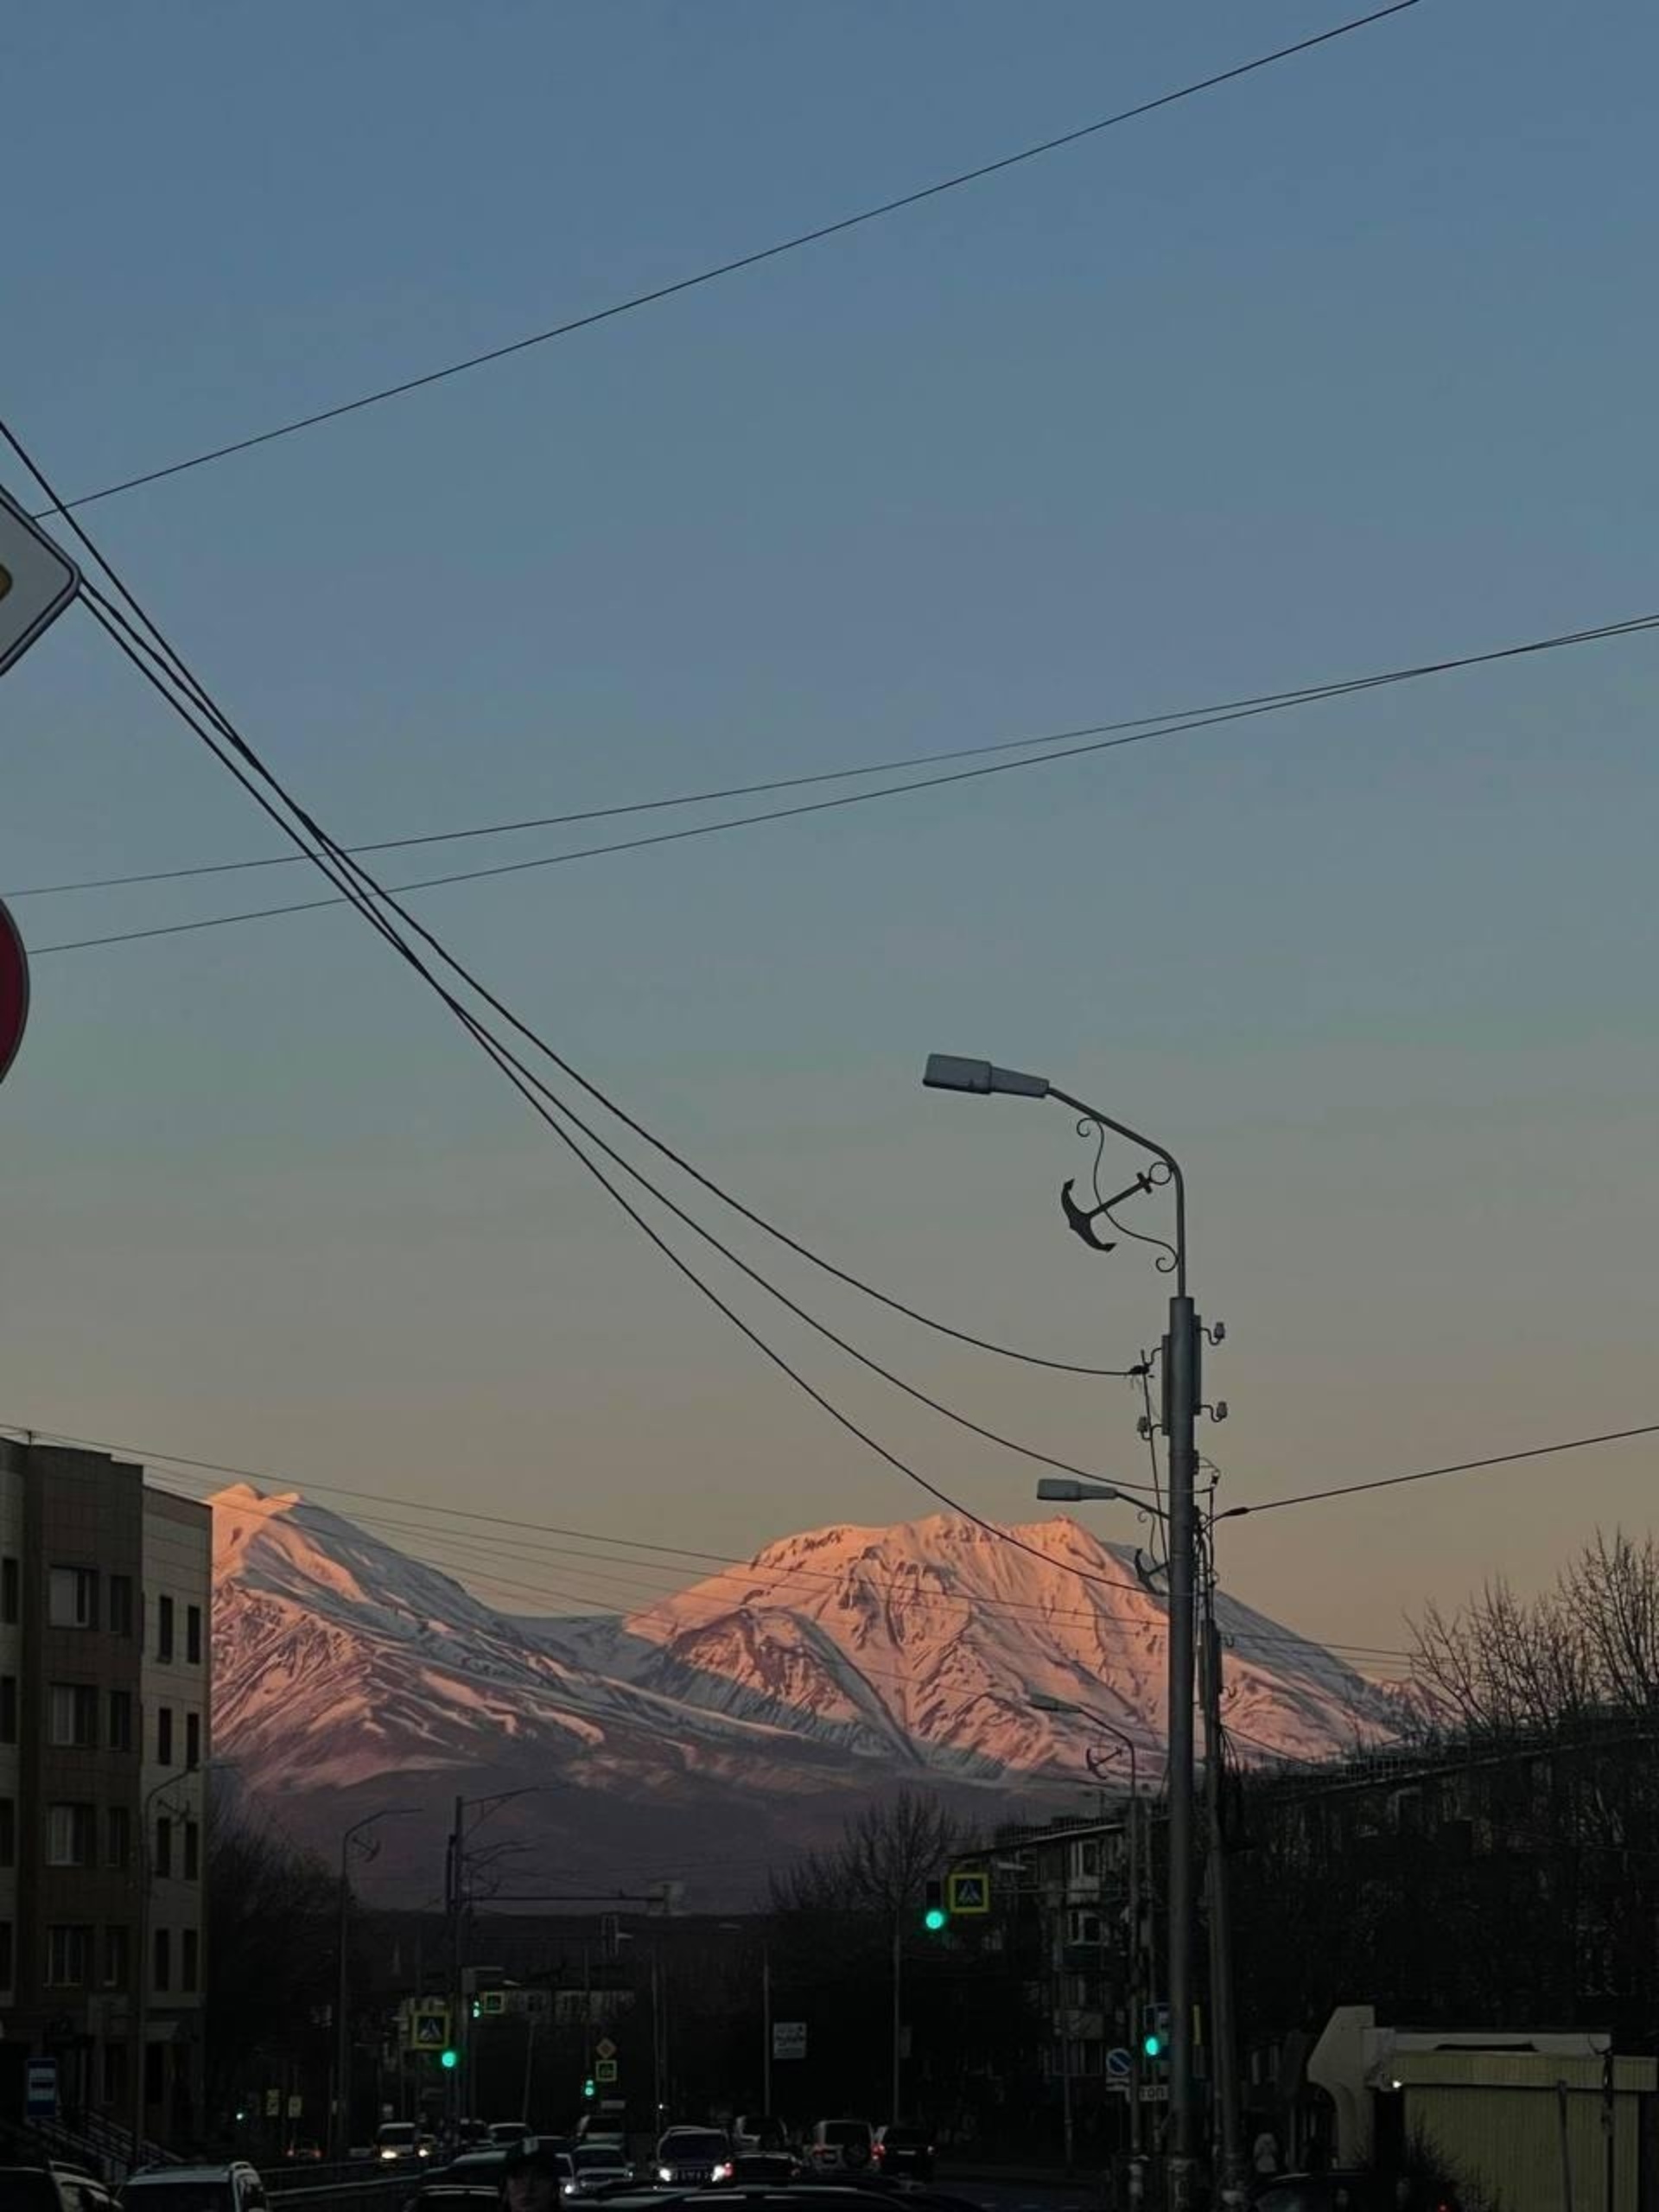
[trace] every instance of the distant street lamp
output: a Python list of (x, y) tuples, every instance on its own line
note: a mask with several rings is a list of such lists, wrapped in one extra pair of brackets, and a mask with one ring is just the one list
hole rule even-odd
[(1185, 1188), (1181, 1166), (1166, 1147), (1037, 1075), (998, 1067), (988, 1061), (933, 1053), (926, 1062), (925, 1086), (972, 1095), (1052, 1099), (1076, 1112), (1084, 1126), (1119, 1135), (1158, 1162), (1118, 1197), (1102, 1200), (1091, 1215), (1074, 1205), (1069, 1184), (1061, 1194), (1070, 1225), (1094, 1249), (1104, 1250), (1092, 1224), (1130, 1196), (1169, 1184), (1174, 1200), (1175, 1236), (1169, 1257), (1157, 1263), (1175, 1278), (1162, 1354), (1163, 1421), (1169, 1459), (1168, 1770), (1167, 1992), (1171, 2018), (1169, 2202), (1172, 2212), (1189, 2212), (1195, 2190), (1198, 2114), (1194, 2064), (1194, 1937), (1197, 1850), (1194, 1734), (1197, 1419), (1200, 1406), (1199, 1322), (1188, 1292)]
[[(340, 1840), (339, 1897), (338, 1966), (336, 1999), (336, 2053), (334, 2146), (335, 2158), (343, 2164), (348, 2157), (351, 2077), (351, 2044), (349, 2031), (348, 1938), (350, 1903), (349, 1857), (353, 1845), (383, 1818), (412, 1815), (418, 1808), (393, 1807), (368, 1815), (345, 1830)], [(375, 1847), (359, 1844), (357, 1847), (367, 1856)]]

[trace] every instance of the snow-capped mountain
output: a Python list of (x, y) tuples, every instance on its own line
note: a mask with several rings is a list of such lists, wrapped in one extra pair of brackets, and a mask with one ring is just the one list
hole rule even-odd
[[(641, 1612), (613, 1618), (523, 1621), (493, 1609), (453, 1578), (292, 1492), (264, 1497), (241, 1484), (215, 1497), (215, 1738), (247, 1788), (283, 1797), (284, 1818), (300, 1831), (337, 1835), (342, 1807), (421, 1798), (434, 1813), (451, 1796), (535, 1788), (514, 1809), (521, 1844), (556, 1844), (562, 1868), (603, 1864), (613, 1881), (619, 1850), (671, 1872), (690, 1827), (718, 1851), (741, 1833), (747, 1853), (822, 1838), (857, 1798), (902, 1777), (942, 1789), (984, 1820), (1032, 1816), (1074, 1801), (1103, 1731), (1085, 1716), (1036, 1710), (1033, 1694), (1092, 1707), (1152, 1758), (1165, 1735), (1166, 1607), (1137, 1578), (1134, 1557), (1063, 1517), (994, 1533), (944, 1515), (888, 1528), (832, 1527), (785, 1539)], [(1331, 1755), (1390, 1730), (1388, 1699), (1323, 1650), (1227, 1599), (1219, 1611), (1228, 1648), (1225, 1719), (1242, 1758)]]

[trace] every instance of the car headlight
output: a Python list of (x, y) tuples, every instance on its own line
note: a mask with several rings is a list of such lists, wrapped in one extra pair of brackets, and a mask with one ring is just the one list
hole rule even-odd
[(659, 2165), (658, 2171), (658, 2178), (664, 2183), (671, 2183), (673, 2179), (673, 2172), (671, 2169), (664, 2165)]
[(381, 2149), (379, 2156), (382, 2160), (387, 2162), (395, 2161), (397, 2153), (393, 2148), (387, 2146)]

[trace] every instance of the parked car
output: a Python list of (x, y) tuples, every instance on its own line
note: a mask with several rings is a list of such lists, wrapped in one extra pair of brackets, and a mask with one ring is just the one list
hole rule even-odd
[[(110, 2188), (82, 2169), (59, 2162), (54, 2162), (57, 2177), (69, 2212), (117, 2212), (118, 2199)], [(6, 2201), (3, 2190), (0, 2190), (0, 2205), (4, 2205)]]
[(786, 2186), (799, 2178), (802, 2171), (799, 2160), (791, 2151), (786, 2150), (734, 2152), (728, 2178), (734, 2184), (766, 2183)]
[(934, 2174), (934, 2148), (930, 2133), (918, 2127), (890, 2123), (877, 2128), (872, 2147), (872, 2161), (876, 2171), (888, 2179), (902, 2177), (929, 2183)]
[(322, 2145), (315, 2140), (309, 2139), (297, 2139), (289, 2144), (284, 2152), (285, 2159), (294, 2163), (320, 2162), (323, 2157)]
[(147, 2168), (129, 2177), (121, 2193), (125, 2212), (266, 2212), (267, 2200), (263, 2183), (256, 2170), (244, 2160), (220, 2163)]
[(871, 2166), (874, 2146), (874, 2131), (868, 2120), (848, 2118), (818, 2120), (813, 2128), (805, 2151), (808, 2166), (813, 2171), (862, 2171)]
[(723, 2130), (691, 2126), (669, 2128), (658, 2141), (656, 2158), (656, 2179), (664, 2185), (702, 2185), (715, 2180), (729, 2180), (734, 2152), (730, 2139)]

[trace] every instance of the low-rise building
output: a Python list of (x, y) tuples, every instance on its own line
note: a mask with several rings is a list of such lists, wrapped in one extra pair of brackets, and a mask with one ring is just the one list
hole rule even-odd
[(54, 2058), (64, 2116), (97, 2116), (163, 2142), (189, 2142), (200, 2116), (206, 1934), (206, 1787), (210, 1747), (212, 1522), (207, 1506), (147, 1486), (142, 1467), (86, 1450), (0, 1440), (0, 2116), (20, 2116), (27, 2060)]

